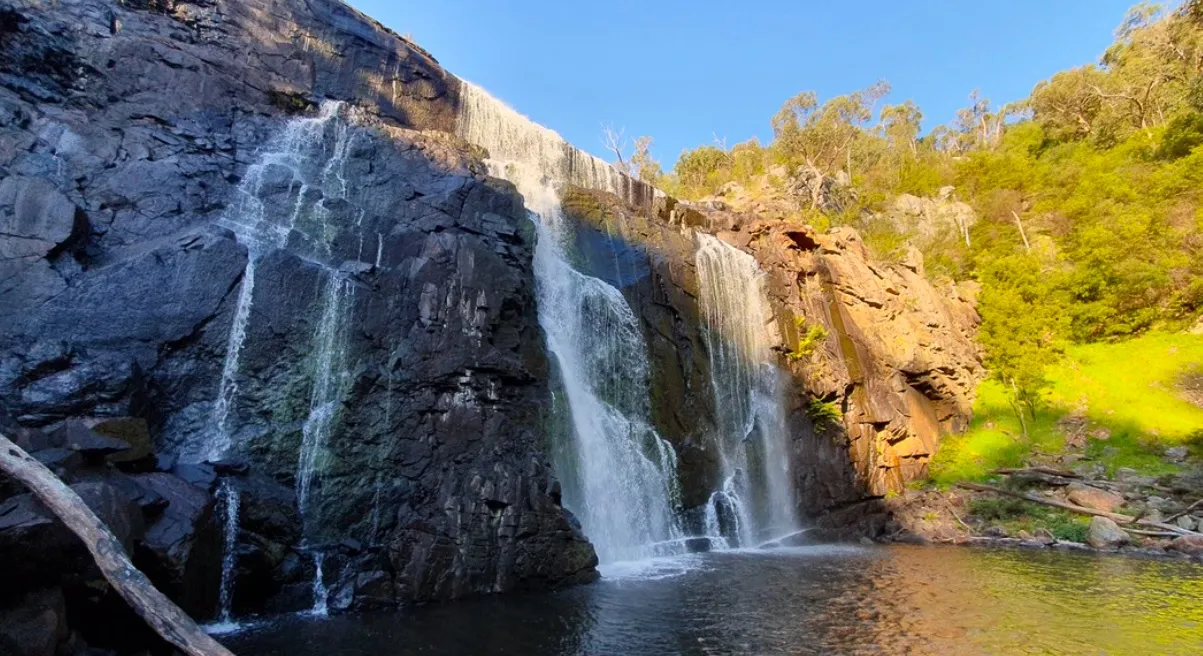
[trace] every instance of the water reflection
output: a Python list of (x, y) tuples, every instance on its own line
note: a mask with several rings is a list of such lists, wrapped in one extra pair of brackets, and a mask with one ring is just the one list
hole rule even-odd
[(525, 654), (1157, 654), (1195, 656), (1203, 652), (1203, 568), (1189, 564), (1039, 552), (997, 551), (927, 547), (872, 549), (828, 547), (753, 553), (716, 553), (686, 561), (680, 566), (623, 569), (623, 577), (557, 593), (488, 598), (385, 615), (346, 617), (320, 622), (297, 618), (280, 621), (225, 640), (240, 654)]

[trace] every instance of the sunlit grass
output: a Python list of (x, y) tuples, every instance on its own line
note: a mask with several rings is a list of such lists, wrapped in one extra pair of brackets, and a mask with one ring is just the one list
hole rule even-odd
[(1127, 427), (1145, 437), (1168, 443), (1183, 443), (1203, 429), (1203, 409), (1186, 401), (1175, 387), (1177, 380), (1186, 373), (1203, 369), (1203, 335), (1153, 333), (1136, 339), (1114, 344), (1102, 343), (1077, 346), (1070, 349), (1065, 360), (1048, 371), (1054, 386), (1048, 398), (1051, 405), (1069, 409), (1081, 408), (1091, 421), (1105, 426)]
[(1070, 348), (1063, 359), (1047, 372), (1052, 385), (1035, 418), (1028, 418), (1028, 439), (1023, 438), (1023, 429), (1002, 385), (989, 379), (979, 386), (973, 420), (966, 434), (946, 437), (932, 463), (930, 479), (941, 487), (960, 481), (987, 479), (994, 469), (1021, 466), (1036, 454), (1054, 455), (1065, 450), (1066, 438), (1057, 424), (1070, 413), (1085, 418), (1091, 435), (1084, 455), (1102, 464), (1111, 473), (1124, 466), (1154, 476), (1178, 470), (1162, 457), (1165, 447), (1186, 444), (1198, 449), (1203, 439), (1203, 409), (1185, 400), (1175, 386), (1182, 376), (1203, 369), (1203, 335), (1153, 333), (1127, 342), (1083, 345)]

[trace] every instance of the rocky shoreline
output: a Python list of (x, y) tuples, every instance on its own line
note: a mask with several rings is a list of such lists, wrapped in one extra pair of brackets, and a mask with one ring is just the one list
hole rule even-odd
[(970, 483), (943, 490), (935, 488), (912, 490), (884, 501), (897, 523), (897, 530), (881, 538), (889, 542), (1078, 551), (1188, 560), (1203, 563), (1203, 489), (1203, 471), (1195, 461), (1187, 460), (1186, 450), (1170, 449), (1165, 459), (1183, 465), (1182, 473), (1158, 477), (1142, 475), (1135, 470), (1120, 468), (1110, 477), (1092, 462), (1080, 462), (1071, 469), (1038, 467), (1000, 472), (997, 483), (990, 485)]

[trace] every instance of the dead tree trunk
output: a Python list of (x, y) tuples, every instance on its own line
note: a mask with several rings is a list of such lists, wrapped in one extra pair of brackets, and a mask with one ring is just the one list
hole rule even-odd
[(1012, 211), (1012, 214), (1018, 227), (1019, 231), (1027, 252), (1031, 252), (1031, 246), (1023, 226), (1020, 216), (1016, 212)]
[(114, 588), (129, 604), (159, 635), (191, 656), (234, 656), (230, 652), (205, 632), (186, 614), (164, 595), (158, 591), (144, 574), (134, 567), (118, 540), (73, 490), (48, 469), (3, 435), (0, 435), (0, 470), (29, 487), (38, 499), (84, 542), (104, 576)]

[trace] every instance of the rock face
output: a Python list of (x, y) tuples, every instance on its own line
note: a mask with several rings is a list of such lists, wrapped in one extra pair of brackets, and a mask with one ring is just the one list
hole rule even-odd
[[(220, 555), (196, 555), (217, 546), (213, 469), (188, 464), (212, 457), (244, 458), (251, 466), (238, 484), (252, 491), (237, 545), (240, 573), (268, 573), (281, 608), (312, 603), (295, 597), (313, 575), (311, 547), (331, 554), (324, 571), (334, 606), (387, 605), (588, 581), (596, 577), (594, 552), (553, 492), (540, 426), (549, 403), (546, 356), (533, 302), (532, 235), (522, 202), (511, 186), (482, 176), (468, 146), (453, 138), (459, 83), (424, 52), (335, 0), (132, 2), (3, 0), (0, 7), (0, 341), (0, 398), (22, 425), (52, 430), (84, 418), (132, 417), (143, 422), (160, 453), (177, 455), (184, 465), (133, 453), (128, 484), (145, 492), (149, 524), (131, 532), (132, 548), (177, 599), (197, 592), (190, 610), (212, 612), (212, 585)], [(46, 453), (59, 467), (72, 468), (71, 453)], [(120, 430), (95, 429), (98, 439), (124, 440)], [(213, 452), (213, 441), (224, 437), (230, 448)]]

